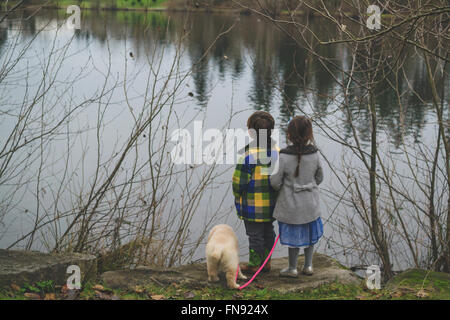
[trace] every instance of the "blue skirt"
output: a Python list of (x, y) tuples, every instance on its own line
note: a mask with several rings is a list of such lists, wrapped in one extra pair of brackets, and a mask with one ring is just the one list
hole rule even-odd
[(282, 245), (287, 245), (291, 247), (298, 247), (314, 245), (320, 238), (323, 234), (323, 225), (320, 216), (318, 219), (312, 222), (304, 224), (286, 224), (278, 221), (279, 229), (280, 241)]

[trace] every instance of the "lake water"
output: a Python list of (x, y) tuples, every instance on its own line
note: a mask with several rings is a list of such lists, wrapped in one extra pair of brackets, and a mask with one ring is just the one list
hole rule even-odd
[[(109, 73), (106, 88), (115, 88), (103, 98), (101, 103), (86, 103), (63, 122), (67, 130), (60, 132), (50, 141), (46, 141), (43, 151), (45, 161), (34, 162), (28, 167), (25, 162), (17, 163), (17, 170), (27, 177), (36, 177), (40, 162), (45, 182), (40, 183), (37, 193), (34, 179), (32, 186), (14, 189), (17, 178), (13, 173), (0, 186), (4, 214), (0, 228), (0, 247), (7, 247), (25, 233), (35, 221), (34, 213), (55, 210), (51, 206), (55, 193), (67, 200), (67, 210), (77, 201), (75, 193), (88, 188), (97, 158), (97, 147), (100, 142), (102, 154), (113, 154), (132, 131), (134, 123), (132, 108), (145, 104), (151, 95), (146, 95), (148, 75), (155, 71), (148, 66), (154, 57), (160, 80), (169, 74), (176, 56), (180, 55), (176, 68), (179, 75), (191, 71), (177, 91), (171, 106), (174, 118), (170, 124), (171, 131), (180, 126), (194, 132), (193, 120), (201, 120), (204, 128), (245, 128), (247, 117), (256, 110), (268, 111), (275, 117), (277, 128), (284, 129), (291, 116), (306, 113), (315, 120), (315, 138), (324, 158), (325, 180), (322, 186), (325, 235), (319, 246), (319, 251), (334, 255), (348, 265), (360, 263), (358, 255), (333, 246), (340, 236), (330, 229), (337, 216), (331, 216), (338, 209), (341, 218), (350, 207), (340, 206), (336, 194), (343, 190), (332, 171), (342, 167), (342, 159), (351, 156), (342, 145), (333, 141), (333, 131), (351, 140), (351, 130), (341, 109), (340, 88), (318, 60), (270, 23), (253, 16), (238, 16), (207, 14), (181, 14), (122, 12), (83, 12), (81, 31), (58, 28), (66, 17), (62, 11), (41, 11), (36, 14), (26, 12), (3, 23), (0, 29), (0, 56), (3, 64), (11, 57), (17, 57), (21, 51), (9, 49), (17, 41), (19, 49), (36, 37), (14, 69), (14, 73), (1, 84), (0, 147), (15, 124), (12, 116), (25, 98), (30, 100), (44, 74), (55, 74), (56, 81), (49, 87), (50, 98), (38, 104), (61, 106), (49, 109), (39, 106), (36, 115), (51, 123), (59, 120), (60, 112), (101, 91)], [(426, 71), (423, 63), (411, 49), (404, 67), (410, 82), (401, 84), (405, 89), (401, 108), (394, 93), (387, 85), (380, 88), (377, 100), (381, 146), (388, 154), (402, 156), (405, 142), (430, 144), (436, 140), (435, 116), (431, 104), (431, 94), (426, 83)], [(206, 221), (228, 223), (237, 230), (244, 261), (247, 245), (243, 224), (236, 218), (230, 186), (233, 165), (217, 165), (221, 174), (203, 191), (205, 195), (196, 206), (189, 238), (193, 242)], [(370, 136), (370, 115), (358, 99), (358, 92), (354, 92), (350, 105), (354, 123), (362, 144), (368, 147)], [(345, 44), (320, 48), (320, 53), (331, 58), (340, 67), (349, 68), (350, 54)], [(50, 190), (60, 179), (68, 165), (75, 173), (70, 185), (77, 190)], [(311, 26), (320, 36), (337, 34), (332, 24), (316, 19)], [(193, 260), (203, 258), (203, 244), (194, 252)], [(51, 66), (43, 71), (49, 52), (53, 52)], [(96, 135), (97, 121), (100, 114), (102, 124), (98, 141)], [(279, 245), (274, 256), (286, 255), (286, 250)], [(45, 245), (36, 240), (32, 247), (44, 251)], [(424, 102), (407, 90), (408, 85), (421, 95)], [(178, 192), (170, 194), (177, 202), (182, 201)], [(44, 233), (34, 237), (50, 242)], [(81, 133), (68, 144), (66, 137)], [(147, 198), (146, 185), (138, 190)], [(176, 219), (177, 209), (173, 209), (171, 219)], [(16, 248), (24, 247), (27, 241), (16, 244)], [(162, 111), (160, 120), (169, 113)], [(144, 145), (150, 137), (142, 137)], [(191, 182), (200, 181), (197, 175)], [(231, 30), (217, 37), (232, 26)], [(282, 135), (281, 145), (286, 144)]]

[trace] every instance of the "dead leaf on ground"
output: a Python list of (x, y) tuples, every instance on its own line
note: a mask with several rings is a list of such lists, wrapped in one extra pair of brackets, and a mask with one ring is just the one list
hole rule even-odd
[(361, 300), (365, 300), (368, 298), (365, 296), (359, 295), (355, 297), (356, 299)]
[(416, 293), (416, 296), (419, 298), (425, 298), (429, 296), (429, 292), (428, 294), (425, 290), (422, 289), (420, 290)]
[(56, 298), (54, 293), (49, 293), (45, 294), (44, 300), (55, 300)]
[(184, 295), (185, 298), (187, 299), (191, 299), (195, 297), (195, 294), (192, 292), (186, 292)]
[(135, 292), (139, 294), (144, 292), (145, 291), (142, 287), (136, 286), (135, 285), (134, 290)]
[(102, 285), (98, 284), (96, 285), (91, 289), (95, 290), (100, 291), (105, 291), (104, 287)]
[(151, 295), (151, 299), (156, 300), (161, 300), (165, 298), (165, 296), (163, 295)]
[(264, 289), (266, 287), (264, 285), (260, 284), (255, 284), (255, 287), (260, 289)]
[(14, 283), (10, 283), (12, 284), (10, 285), (12, 289), (12, 290), (18, 292), (16, 291), (20, 291), (20, 287)]
[(41, 296), (35, 293), (25, 293), (24, 296), (30, 299), (36, 300), (40, 300), (41, 297), (39, 297)]

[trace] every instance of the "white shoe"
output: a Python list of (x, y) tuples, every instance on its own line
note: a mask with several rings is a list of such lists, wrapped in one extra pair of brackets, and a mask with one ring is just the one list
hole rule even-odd
[(295, 269), (285, 268), (280, 271), (280, 277), (298, 278), (298, 271)]
[(302, 271), (303, 274), (311, 276), (309, 275), (313, 275), (314, 271), (313, 273), (313, 267), (311, 266), (307, 266), (309, 267), (304, 267)]

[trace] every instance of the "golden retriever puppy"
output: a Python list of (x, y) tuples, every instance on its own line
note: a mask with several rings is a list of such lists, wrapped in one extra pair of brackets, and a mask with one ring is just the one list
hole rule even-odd
[[(236, 275), (239, 264), (239, 258), (238, 254), (239, 250), (237, 237), (231, 227), (225, 224), (220, 224), (212, 228), (209, 234), (206, 249), (206, 257), (207, 265), (208, 281), (215, 282), (219, 280), (218, 273), (221, 271), (225, 272), (228, 287), (232, 289), (236, 289), (240, 287), (236, 282)], [(238, 276), (239, 279), (246, 279), (239, 269)]]

